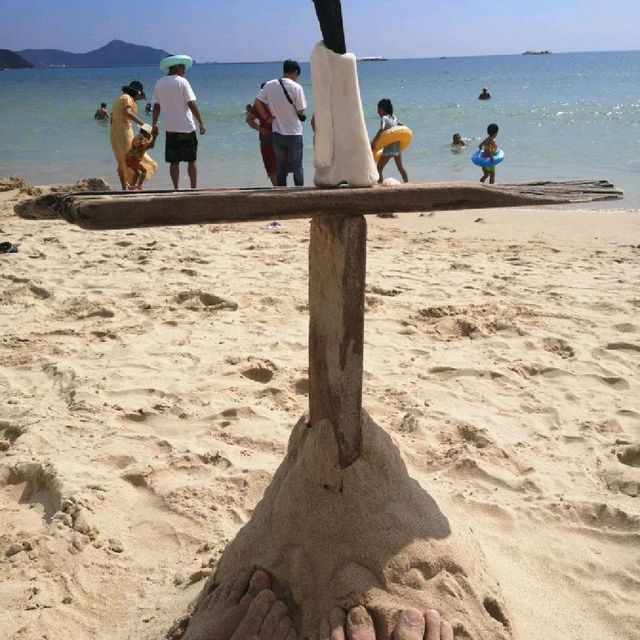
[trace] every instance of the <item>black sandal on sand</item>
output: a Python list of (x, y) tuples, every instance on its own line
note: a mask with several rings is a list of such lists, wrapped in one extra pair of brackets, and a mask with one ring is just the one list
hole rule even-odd
[(10, 242), (4, 242), (0, 243), (0, 253), (17, 253), (18, 251), (18, 246), (13, 244)]

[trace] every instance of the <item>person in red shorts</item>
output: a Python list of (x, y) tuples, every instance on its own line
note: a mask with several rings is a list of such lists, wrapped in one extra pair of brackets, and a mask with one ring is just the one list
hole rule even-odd
[[(277, 187), (276, 162), (275, 155), (272, 144), (272, 122), (273, 118), (266, 108), (268, 118), (264, 119), (256, 108), (255, 101), (253, 105), (246, 105), (246, 113), (245, 122), (253, 129), (259, 132), (260, 148), (265, 169), (272, 185)], [(260, 88), (264, 87), (264, 82)]]

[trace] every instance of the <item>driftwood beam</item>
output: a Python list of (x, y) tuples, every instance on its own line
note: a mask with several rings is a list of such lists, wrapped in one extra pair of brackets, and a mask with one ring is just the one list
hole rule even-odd
[(325, 418), (331, 422), (337, 442), (340, 466), (345, 469), (359, 457), (362, 444), (362, 425), (361, 421), (364, 333), (364, 312), (366, 261), (366, 222), (363, 216), (335, 217), (312, 220), (309, 254), (309, 406), (311, 427)]
[[(581, 203), (598, 200), (621, 199), (623, 194), (610, 183), (602, 181), (544, 182), (491, 186), (474, 183), (430, 183), (360, 189), (344, 188), (331, 189), (299, 188), (232, 189), (91, 194), (86, 192), (60, 196), (55, 207), (66, 220), (84, 228), (96, 230), (195, 224), (223, 223), (388, 213), (414, 212)], [(51, 196), (46, 196), (49, 208)], [(37, 208), (37, 201), (29, 207)]]

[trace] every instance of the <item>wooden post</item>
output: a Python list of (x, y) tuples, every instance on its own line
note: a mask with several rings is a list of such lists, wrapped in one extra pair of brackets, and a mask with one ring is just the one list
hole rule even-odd
[(346, 468), (360, 456), (362, 444), (362, 425), (361, 421), (364, 331), (364, 305), (366, 266), (366, 222), (364, 216), (346, 217), (314, 218), (311, 224), (311, 235), (309, 255), (309, 304), (310, 320), (309, 343), (309, 397), (311, 426), (324, 419), (331, 421), (337, 442), (341, 467)]

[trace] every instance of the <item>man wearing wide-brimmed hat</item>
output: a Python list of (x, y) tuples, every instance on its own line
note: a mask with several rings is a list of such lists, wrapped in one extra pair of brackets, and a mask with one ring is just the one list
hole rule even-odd
[(197, 151), (198, 143), (194, 118), (198, 121), (200, 135), (205, 135), (206, 128), (196, 102), (196, 97), (189, 83), (184, 76), (187, 69), (192, 66), (193, 60), (187, 55), (173, 55), (163, 59), (160, 63), (160, 68), (168, 74), (157, 81), (154, 88), (153, 101), (152, 123), (154, 135), (158, 133), (157, 123), (161, 112), (163, 114), (166, 132), (165, 159), (170, 165), (170, 175), (175, 189), (179, 189), (179, 162), (187, 162), (191, 189), (197, 187)]

